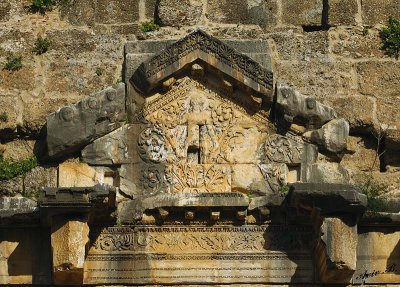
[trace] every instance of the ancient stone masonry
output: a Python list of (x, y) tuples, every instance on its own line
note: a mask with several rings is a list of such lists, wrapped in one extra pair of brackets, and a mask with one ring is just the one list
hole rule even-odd
[[(367, 197), (350, 184), (347, 171), (338, 162), (348, 151), (349, 124), (332, 108), (276, 79), (268, 42), (256, 40), (219, 40), (198, 29), (175, 42), (167, 41), (131, 42), (126, 44), (125, 84), (117, 84), (49, 115), (46, 126), (47, 162), (58, 160), (57, 187), (42, 187), (38, 204), (31, 200), (2, 198), (0, 204), (0, 284), (81, 285), (125, 284), (146, 285), (283, 284), (317, 284), (390, 283), (399, 282), (400, 255), (398, 250), (399, 231), (390, 236), (388, 249), (377, 249), (369, 242), (367, 250), (359, 245), (381, 234), (373, 230), (374, 219), (362, 218), (367, 204)], [(25, 225), (37, 230), (31, 241), (18, 233)], [(33, 249), (26, 257), (23, 270), (15, 267), (21, 263), (21, 250)], [(39, 241), (47, 253), (42, 258), (34, 259)], [(392, 226), (398, 226), (398, 219), (390, 217)]]

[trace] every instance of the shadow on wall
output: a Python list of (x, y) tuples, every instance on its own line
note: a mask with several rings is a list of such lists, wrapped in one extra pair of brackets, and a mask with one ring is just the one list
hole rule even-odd
[[(8, 270), (9, 282), (4, 282), (4, 283), (27, 284), (39, 284), (37, 285), (51, 284), (51, 274), (50, 233), (48, 229), (40, 228), (13, 228), (1, 229), (0, 241), (6, 246), (5, 250), (7, 250), (7, 245), (11, 246), (7, 264), (8, 266)], [(7, 275), (8, 274), (3, 274), (4, 270), (1, 270), (1, 276)]]

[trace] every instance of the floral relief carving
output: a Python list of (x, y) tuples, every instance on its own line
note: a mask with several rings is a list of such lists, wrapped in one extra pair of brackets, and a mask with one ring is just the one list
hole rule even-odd
[(279, 191), (280, 187), (286, 183), (288, 170), (286, 164), (278, 163), (274, 163), (270, 164), (259, 164), (259, 167), (261, 171), (271, 190), (275, 192)]
[(142, 159), (147, 162), (153, 162), (158, 163), (164, 160), (166, 156), (165, 141), (164, 137), (161, 131), (155, 128), (150, 127), (143, 130), (140, 134), (138, 140), (139, 154)]
[(301, 155), (303, 148), (303, 144), (290, 138), (277, 134), (273, 134), (268, 137), (265, 143), (265, 152), (268, 159), (274, 162), (289, 163), (301, 163)]
[(172, 174), (173, 188), (174, 192), (180, 193), (183, 192), (195, 193), (212, 192), (230, 192), (230, 173), (226, 167), (212, 165), (192, 164), (178, 164), (169, 167), (168, 173)]

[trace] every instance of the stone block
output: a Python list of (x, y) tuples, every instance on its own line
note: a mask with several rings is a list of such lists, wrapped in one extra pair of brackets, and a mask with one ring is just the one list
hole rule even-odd
[(54, 284), (69, 285), (74, 285), (83, 284), (83, 275), (86, 250), (86, 245), (89, 241), (89, 229), (85, 217), (72, 219), (65, 218), (65, 215), (61, 215), (52, 217), (51, 234), (52, 260), (53, 272), (53, 278)]
[(357, 226), (350, 226), (338, 218), (325, 218), (321, 228), (323, 233), (322, 238), (321, 238), (326, 248), (325, 258), (324, 259), (320, 257), (319, 275), (321, 281), (325, 283), (349, 283), (356, 269), (357, 255), (357, 245), (358, 241)]
[(253, 24), (261, 26), (263, 28), (275, 26), (277, 21), (277, 1), (275, 0), (262, 1), (258, 0), (250, 0), (242, 1), (236, 0), (232, 1), (224, 0), (208, 0), (207, 7), (206, 16), (210, 21), (220, 23), (235, 24), (239, 25), (244, 24)]
[(399, 94), (400, 78), (400, 63), (389, 61), (386, 62), (378, 61), (359, 62), (356, 67), (357, 69), (360, 93), (367, 95), (372, 96), (377, 98), (377, 112), (378, 120), (382, 123), (388, 124), (390, 126), (392, 121), (399, 118), (399, 112), (397, 108), (400, 102)]
[(43, 187), (57, 187), (57, 169), (53, 167), (46, 168), (42, 167), (37, 167), (25, 174), (24, 179), (24, 196), (32, 198), (38, 199), (40, 189)]
[[(130, 138), (128, 138), (127, 131), (131, 128), (126, 125), (96, 140), (92, 143), (86, 146), (82, 151), (82, 160), (92, 165), (117, 165), (134, 161), (135, 158), (139, 158), (131, 155), (129, 151), (137, 152), (137, 149), (128, 149), (128, 142)], [(137, 137), (132, 141), (137, 142)]]
[(304, 46), (303, 35), (295, 32), (291, 30), (283, 32), (277, 32), (267, 35), (274, 40), (275, 44), (278, 54), (279, 60), (283, 60), (292, 61), (296, 60), (303, 59), (304, 51), (305, 47)]
[(139, 0), (98, 0), (96, 4), (95, 19), (96, 23), (112, 24), (119, 23), (131, 23), (139, 20)]
[(350, 174), (348, 170), (344, 166), (337, 163), (331, 162), (325, 162), (327, 163), (319, 162), (321, 163), (316, 163), (310, 166), (309, 177), (307, 181), (314, 183), (350, 183)]
[(66, 20), (72, 25), (89, 26), (93, 25), (95, 21), (96, 5), (96, 1), (87, 0), (79, 1), (71, 1), (66, 5), (62, 5), (60, 9), (61, 19)]
[(6, 1), (1, 3), (0, 4), (0, 22), (4, 22), (9, 20), (10, 19), (10, 15), (11, 9), (12, 8), (10, 2)]
[(145, 2), (145, 14), (146, 18), (152, 19), (155, 18), (156, 8), (156, 6), (157, 0), (148, 0), (146, 1)]
[(157, 6), (158, 16), (163, 26), (171, 26), (175, 27), (195, 25), (200, 21), (203, 11), (203, 1), (197, 0), (159, 0)]
[(24, 177), (20, 176), (9, 180), (4, 181), (0, 181), (0, 196), (14, 196), (19, 194), (23, 194), (24, 189), (23, 182), (23, 178)]
[(376, 122), (376, 116), (375, 112), (376, 108), (375, 101), (372, 97), (364, 96), (352, 96), (338, 96), (326, 97), (322, 99), (322, 102), (334, 108), (337, 112), (339, 117), (344, 118), (348, 121), (351, 132), (369, 133), (377, 123)]
[(349, 92), (354, 91), (353, 84), (352, 68), (350, 62), (340, 61), (321, 55), (317, 58), (311, 58), (307, 60), (299, 61), (295, 62), (291, 61), (282, 61), (276, 64), (276, 70), (275, 72), (280, 81), (292, 84), (302, 94), (315, 96), (318, 99), (327, 96), (348, 94)]
[(364, 25), (386, 24), (390, 16), (395, 17), (393, 18), (400, 19), (400, 2), (396, 0), (370, 0), (368, 1), (363, 1), (361, 6), (362, 10), (362, 20)]
[(399, 244), (400, 232), (398, 231), (391, 230), (391, 228), (384, 228), (381, 230), (370, 230), (367, 232), (360, 233), (358, 236), (357, 255), (357, 270), (353, 277), (354, 284), (378, 284), (382, 282), (386, 284), (396, 284), (386, 286), (395, 286), (400, 280), (400, 275), (398, 271), (398, 263), (400, 259), (400, 253)]
[(10, 217), (21, 214), (26, 214), (31, 217), (33, 217), (31, 213), (38, 212), (38, 210), (37, 203), (34, 201), (28, 198), (22, 197), (1, 197), (0, 200), (0, 219)]
[(18, 70), (11, 72), (7, 70), (3, 69), (0, 72), (0, 85), (2, 88), (2, 90), (13, 92), (16, 90), (22, 91), (26, 91), (31, 92), (35, 87), (35, 77), (36, 75), (34, 67), (28, 65), (28, 63), (25, 67), (23, 62), (23, 67)]
[(319, 26), (322, 24), (323, 0), (312, 0), (308, 1), (296, 0), (282, 0), (282, 21), (286, 24), (292, 25)]
[(260, 169), (260, 167), (255, 164), (236, 164), (231, 166), (232, 170), (232, 192), (241, 192), (249, 194), (262, 194), (271, 193), (272, 191), (271, 187), (268, 185), (267, 180), (264, 176)]
[(31, 157), (34, 156), (33, 150), (34, 150), (35, 141), (33, 140), (29, 140), (15, 139), (15, 140), (8, 142), (5, 143), (2, 147), (4, 148), (3, 157), (5, 159), (9, 161), (15, 162), (23, 160)]
[(357, 0), (329, 0), (328, 3), (329, 6), (328, 11), (328, 21), (330, 26), (351, 25), (356, 24), (356, 15), (358, 11), (358, 7)]
[(51, 52), (64, 53), (75, 56), (82, 53), (94, 51), (96, 46), (95, 39), (94, 35), (86, 31), (83, 31), (79, 29), (75, 29), (55, 30), (46, 31), (46, 35), (51, 42)]
[(12, 53), (24, 56), (23, 57), (23, 63), (32, 55), (32, 50), (35, 39), (33, 33), (21, 31), (21, 30), (11, 27), (11, 25), (2, 25), (0, 28), (0, 37), (1, 41), (0, 50), (0, 57), (5, 57)]
[(100, 169), (97, 170), (84, 163), (66, 162), (59, 165), (58, 170), (58, 187), (90, 187), (95, 185), (99, 183), (104, 183), (104, 172)]
[(381, 58), (385, 57), (384, 52), (381, 48), (382, 44), (379, 34), (379, 29), (372, 28), (368, 28), (354, 27), (351, 29), (336, 28), (332, 27), (329, 32), (331, 40), (331, 48), (333, 53), (338, 56), (358, 59), (361, 58), (377, 57)]
[(302, 136), (310, 140), (318, 145), (321, 149), (332, 153), (339, 154), (343, 152), (346, 148), (347, 144), (347, 139), (349, 135), (349, 125), (347, 121), (342, 118), (334, 119), (323, 125), (320, 129), (307, 132)]
[(50, 268), (51, 264), (51, 249), (48, 229), (44, 228), (29, 226), (20, 227), (13, 225), (12, 228), (2, 229), (0, 233), (0, 284), (5, 286), (38, 285), (43, 286), (52, 284), (52, 276)]
[(21, 103), (19, 98), (11, 96), (0, 95), (0, 106), (2, 107), (0, 113), (1, 118), (0, 121), (0, 137), (12, 132), (16, 131), (17, 127), (22, 125), (22, 121), (21, 117), (23, 112)]
[(301, 123), (306, 123), (311, 122), (312, 125), (319, 127), (325, 123), (337, 117), (336, 112), (332, 108), (322, 104), (316, 101), (314, 97), (309, 97), (302, 94), (291, 86), (281, 83), (277, 83), (277, 105), (279, 109), (283, 114), (286, 121), (290, 123), (299, 119)]
[(118, 84), (86, 98), (74, 105), (67, 106), (60, 109), (57, 112), (50, 115), (47, 120), (47, 138), (48, 156), (53, 157), (65, 156), (68, 153), (73, 152), (78, 150), (95, 139), (104, 135), (121, 126), (121, 122), (125, 113), (125, 84)]

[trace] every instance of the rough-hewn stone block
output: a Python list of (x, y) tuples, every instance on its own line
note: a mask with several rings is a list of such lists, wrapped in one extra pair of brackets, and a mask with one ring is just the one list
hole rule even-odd
[(392, 16), (396, 18), (400, 18), (400, 2), (397, 0), (369, 0), (367, 1), (362, 1), (362, 16), (363, 24), (369, 25), (382, 24), (386, 24), (390, 16)]
[(377, 113), (379, 121), (390, 125), (394, 119), (399, 119), (400, 112), (398, 109), (400, 102), (399, 94), (400, 78), (400, 63), (389, 61), (385, 62), (377, 61), (370, 61), (366, 62), (357, 63), (357, 71), (358, 75), (360, 92), (363, 94), (377, 97)]
[(214, 22), (234, 24), (254, 24), (259, 25), (262, 27), (270, 27), (275, 26), (277, 19), (277, 1), (275, 0), (262, 1), (258, 0), (244, 0), (246, 1), (236, 0), (233, 1), (229, 0), (208, 0), (207, 13), (207, 18)]
[(331, 48), (333, 53), (339, 56), (353, 58), (373, 57), (377, 57), (381, 58), (384, 57), (384, 52), (381, 48), (382, 44), (379, 35), (380, 30), (374, 29), (363, 29), (359, 27), (354, 27), (353, 29), (333, 28), (330, 29), (329, 32), (331, 40)]
[(96, 23), (103, 23), (107, 24), (118, 23), (131, 23), (137, 21), (139, 18), (139, 1), (137, 0), (131, 1), (133, 0), (98, 0), (96, 6), (96, 12), (95, 19)]
[(15, 130), (17, 126), (22, 125), (22, 121), (21, 117), (22, 113), (22, 106), (19, 99), (16, 97), (10, 96), (0, 95), (0, 108), (1, 106), (0, 115), (1, 119), (0, 120), (0, 137), (7, 132), (11, 132)]
[(5, 2), (0, 3), (0, 22), (5, 22), (5, 21), (9, 20), (10, 16), (11, 4), (9, 2), (5, 1)]
[(376, 123), (376, 118), (374, 113), (375, 109), (375, 101), (373, 98), (365, 96), (332, 96), (323, 98), (323, 102), (334, 108), (337, 112), (339, 117), (345, 118), (349, 123), (351, 132), (355, 131), (359, 132), (363, 131), (369, 133)]
[(67, 20), (70, 24), (75, 25), (88, 25), (90, 26), (94, 24), (95, 20), (95, 15), (96, 1), (90, 0), (82, 0), (78, 1), (69, 1), (66, 5), (62, 5), (60, 10), (62, 19)]
[(285, 24), (296, 25), (310, 25), (314, 26), (321, 25), (322, 23), (323, 0), (311, 0), (307, 1), (299, 0), (282, 0), (282, 19)]
[(194, 25), (198, 23), (202, 15), (203, 9), (203, 1), (197, 0), (176, 0), (172, 1), (168, 0), (160, 0), (157, 9), (159, 18), (162, 24), (166, 26), (172, 26), (176, 27), (188, 25)]
[(329, 3), (328, 16), (329, 25), (335, 26), (342, 25), (354, 25), (355, 23), (356, 14), (358, 10), (357, 0), (329, 0), (328, 3)]

